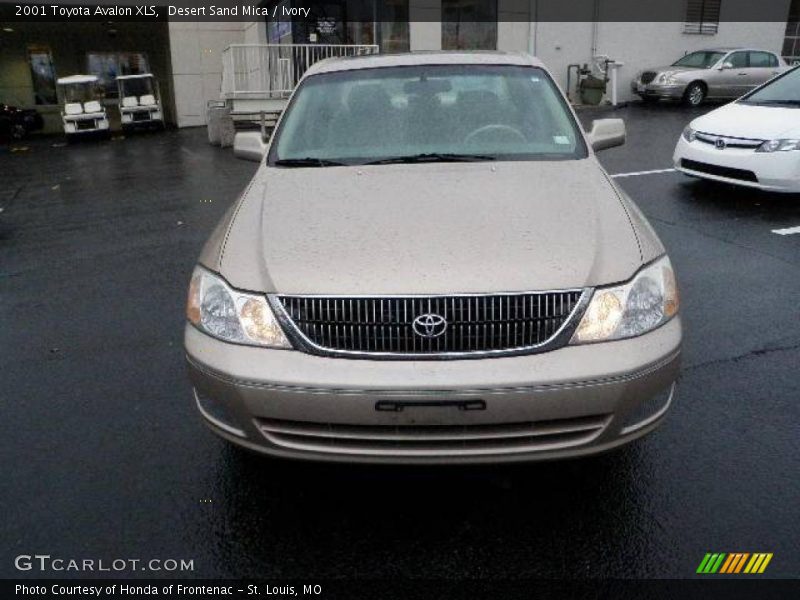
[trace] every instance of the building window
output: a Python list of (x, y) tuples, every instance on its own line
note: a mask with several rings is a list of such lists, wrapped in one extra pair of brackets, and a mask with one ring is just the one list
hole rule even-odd
[(782, 53), (785, 60), (791, 65), (800, 64), (800, 0), (792, 0), (785, 36)]
[[(279, 3), (277, 10), (272, 4), (272, 9), (276, 15), (276, 19), (266, 18), (267, 26), (267, 39), (268, 43), (273, 44), (292, 43), (292, 23), (291, 19), (284, 16), (283, 8), (288, 5), (288, 1), (284, 0), (284, 2)], [(267, 8), (270, 8), (268, 4)]]
[(30, 46), (28, 50), (29, 64), (31, 71), (33, 86), (35, 104), (40, 105), (57, 104), (56, 79), (50, 48), (46, 46)]
[(687, 0), (686, 20), (684, 27), (684, 33), (693, 34), (713, 35), (718, 33), (721, 4), (721, 0)]
[(378, 42), (382, 53), (408, 52), (410, 48), (409, 23), (409, 0), (383, 0), (379, 10), (380, 28)]
[(497, 0), (442, 0), (442, 50), (495, 50), (497, 46)]
[(148, 73), (149, 67), (146, 54), (141, 52), (89, 52), (87, 56), (87, 73), (97, 76), (106, 97), (117, 97), (118, 94), (116, 80), (117, 75), (132, 75)]

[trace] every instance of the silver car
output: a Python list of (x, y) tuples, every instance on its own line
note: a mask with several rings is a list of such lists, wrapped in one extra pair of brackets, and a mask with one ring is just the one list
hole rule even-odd
[(707, 99), (736, 99), (789, 68), (781, 56), (771, 51), (742, 48), (713, 48), (690, 53), (669, 66), (647, 69), (637, 74), (631, 83), (631, 90), (645, 101), (654, 102), (663, 99), (680, 101), (690, 106), (697, 106)]
[(213, 431), (234, 444), (276, 456), (347, 461), (432, 462), (493, 462), (568, 457), (601, 452), (633, 440), (659, 426), (670, 407), (680, 361), (681, 326), (674, 272), (663, 246), (637, 207), (608, 177), (593, 152), (624, 142), (624, 124), (618, 119), (599, 119), (586, 134), (544, 65), (529, 56), (498, 53), (427, 53), (334, 59), (316, 63), (305, 74), (265, 149), (258, 132), (246, 151), (262, 160), (253, 180), (210, 237), (191, 279), (184, 344), (197, 408)]

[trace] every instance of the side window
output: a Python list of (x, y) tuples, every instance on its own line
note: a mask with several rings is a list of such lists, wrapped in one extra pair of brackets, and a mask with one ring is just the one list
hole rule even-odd
[(757, 68), (767, 68), (773, 66), (772, 61), (776, 59), (772, 54), (765, 52), (749, 52), (749, 59), (750, 67)]
[(777, 67), (781, 64), (780, 63), (777, 56), (773, 54), (769, 54), (770, 60), (770, 62), (769, 66), (772, 67)]
[(724, 61), (732, 64), (732, 68), (748, 68), (748, 52), (735, 52), (728, 56), (728, 58)]

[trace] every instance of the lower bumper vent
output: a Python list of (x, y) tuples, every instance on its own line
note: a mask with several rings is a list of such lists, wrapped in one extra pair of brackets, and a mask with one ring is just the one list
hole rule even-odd
[(399, 456), (418, 457), (450, 455), (455, 456), (469, 456), (520, 453), (566, 448), (588, 442), (599, 435), (608, 423), (610, 415), (593, 415), (583, 417), (532, 422), (465, 425), (349, 425), (266, 419), (257, 419), (257, 425), (267, 440), (275, 445), (289, 449), (321, 453), (381, 456)]
[(692, 160), (686, 159), (681, 159), (681, 166), (686, 169), (732, 179), (754, 182), (758, 181), (757, 177), (753, 171), (739, 169), (721, 166)]

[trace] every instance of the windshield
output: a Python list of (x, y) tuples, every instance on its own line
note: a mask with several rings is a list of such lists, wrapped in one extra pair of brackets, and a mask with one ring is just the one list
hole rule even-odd
[(797, 67), (776, 79), (746, 96), (739, 102), (745, 104), (776, 105), (793, 106), (800, 106), (800, 67)]
[(269, 164), (280, 166), (328, 166), (338, 164), (365, 164), (373, 162), (412, 162), (416, 160), (560, 160), (586, 157), (586, 149), (576, 123), (550, 78), (543, 70), (531, 67), (464, 65), (426, 65), (342, 71), (311, 76), (298, 88), (271, 146)]
[(708, 51), (699, 51), (688, 54), (673, 64), (673, 66), (696, 68), (709, 68), (718, 62), (725, 54), (724, 52)]
[(84, 83), (80, 83), (60, 84), (64, 103), (79, 103), (102, 99), (102, 95), (100, 92), (97, 82), (88, 82)]
[(141, 77), (143, 78), (119, 79), (117, 80), (120, 85), (120, 96), (125, 97), (139, 97), (145, 95), (155, 95), (155, 87), (153, 83), (153, 79), (149, 77)]

